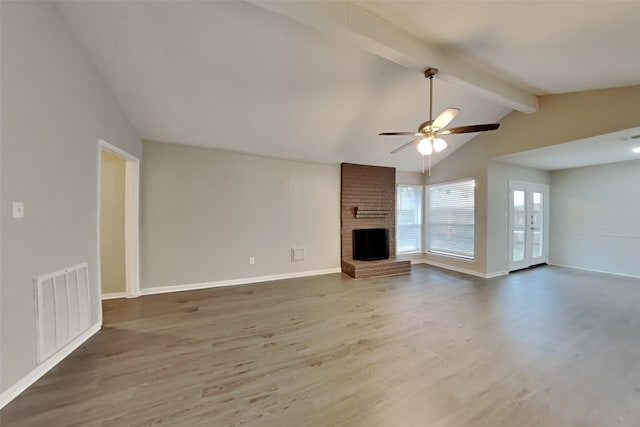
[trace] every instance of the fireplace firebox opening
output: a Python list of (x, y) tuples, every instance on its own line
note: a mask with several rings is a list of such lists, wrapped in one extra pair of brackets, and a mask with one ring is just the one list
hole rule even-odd
[(389, 230), (385, 228), (373, 228), (369, 229), (354, 229), (352, 233), (353, 259), (358, 260), (368, 261), (385, 259), (389, 259)]

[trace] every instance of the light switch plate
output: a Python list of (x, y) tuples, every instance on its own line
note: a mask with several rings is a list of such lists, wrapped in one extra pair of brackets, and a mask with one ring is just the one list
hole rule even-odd
[(13, 202), (12, 209), (12, 217), (15, 219), (20, 219), (24, 218), (24, 203), (22, 202)]

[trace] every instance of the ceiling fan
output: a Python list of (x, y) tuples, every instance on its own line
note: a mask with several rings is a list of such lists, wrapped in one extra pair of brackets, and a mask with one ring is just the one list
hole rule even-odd
[(419, 124), (417, 132), (383, 132), (378, 135), (412, 135), (418, 137), (390, 152), (394, 154), (418, 143), (417, 149), (423, 156), (444, 150), (448, 145), (443, 139), (439, 138), (440, 135), (457, 134), (489, 131), (499, 129), (499, 123), (461, 126), (447, 129), (445, 128), (456, 116), (459, 110), (458, 108), (448, 108), (443, 112), (433, 121), (432, 116), (433, 82), (434, 76), (438, 73), (438, 69), (434, 68), (428, 68), (423, 75), (430, 80), (429, 103), (429, 120)]

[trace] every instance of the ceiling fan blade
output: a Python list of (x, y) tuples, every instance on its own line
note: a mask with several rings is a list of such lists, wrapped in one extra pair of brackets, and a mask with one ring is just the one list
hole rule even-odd
[(459, 108), (448, 108), (440, 114), (433, 122), (432, 126), (433, 128), (442, 129), (447, 125), (455, 118), (459, 111)]
[(496, 123), (491, 124), (471, 125), (466, 126), (462, 126), (448, 129), (444, 129), (438, 132), (439, 135), (454, 134), (470, 133), (475, 132), (481, 132), (494, 130), (499, 128), (500, 124)]
[(393, 150), (390, 154), (394, 154), (407, 148), (408, 148), (414, 144), (418, 143), (422, 138), (421, 136), (421, 138), (417, 138), (413, 140), (412, 140), (405, 144)]
[(383, 136), (396, 135), (419, 135), (414, 132), (381, 132), (383, 133), (379, 133), (379, 135)]

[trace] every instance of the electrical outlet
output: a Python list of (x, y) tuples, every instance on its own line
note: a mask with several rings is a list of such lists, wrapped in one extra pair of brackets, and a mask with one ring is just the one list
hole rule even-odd
[(249, 263), (250, 265), (254, 265), (255, 263), (255, 257), (250, 257), (249, 259)]

